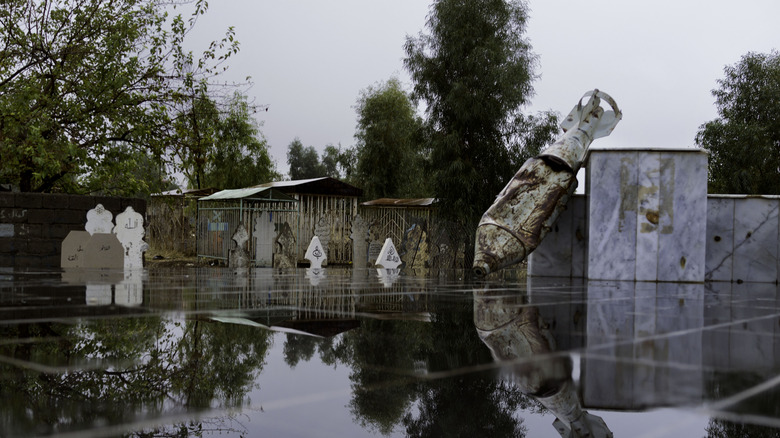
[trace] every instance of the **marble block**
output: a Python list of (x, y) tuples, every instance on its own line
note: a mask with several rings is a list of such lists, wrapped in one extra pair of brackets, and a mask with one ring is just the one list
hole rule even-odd
[(707, 203), (706, 257), (705, 258), (705, 279), (709, 281), (732, 281), (733, 276), (734, 232), (734, 206), (736, 199), (732, 196), (709, 196)]
[(736, 199), (734, 206), (734, 232), (733, 281), (741, 280), (747, 282), (776, 282), (778, 278), (778, 210), (780, 204), (777, 199), (766, 197), (746, 197), (741, 199)]
[(586, 243), (585, 236), (586, 231), (585, 222), (585, 197), (581, 195), (575, 195), (568, 202), (566, 208), (560, 215), (556, 223), (544, 238), (538, 247), (528, 257), (528, 275), (542, 277), (583, 277), (585, 266)]
[(86, 243), (84, 250), (84, 261), (81, 266), (87, 268), (103, 268), (124, 269), (124, 250), (121, 243), (113, 233), (94, 233)]
[(622, 280), (676, 282), (704, 282), (707, 199), (707, 154), (697, 149), (613, 149), (591, 151), (587, 165), (588, 227), (587, 278), (597, 280)]
[(86, 250), (87, 243), (91, 237), (90, 233), (86, 231), (81, 231), (75, 230), (70, 232), (62, 242), (61, 251), (61, 268), (80, 268), (85, 266)]

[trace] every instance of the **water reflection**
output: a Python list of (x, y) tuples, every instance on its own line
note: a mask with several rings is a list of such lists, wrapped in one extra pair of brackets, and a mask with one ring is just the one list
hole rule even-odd
[[(319, 418), (323, 425), (357, 428), (344, 436), (372, 432), (396, 436), (535, 436), (529, 420), (544, 417), (546, 432), (576, 437), (589, 429), (593, 436), (609, 436), (621, 426), (608, 412), (640, 413), (656, 407), (704, 409), (712, 419), (699, 436), (731, 438), (746, 430), (755, 436), (775, 436), (780, 424), (780, 302), (776, 285), (567, 282), (534, 279), (521, 282), (510, 276), (474, 286), (452, 273), (421, 278), (407, 273), (329, 267), (320, 271), (249, 269), (238, 274), (228, 269), (153, 271), (136, 278), (104, 271), (95, 276), (63, 272), (0, 277), (0, 413), (0, 435), (30, 435), (101, 430), (100, 434), (193, 434), (207, 430), (253, 435), (250, 423), (285, 430), (284, 410), (273, 400), (288, 399), (305, 369), (323, 383), (343, 373), (345, 400), (301, 398), (288, 419), (303, 411), (311, 422), (326, 405), (346, 406), (342, 416)], [(272, 357), (278, 357), (291, 375), (276, 392), (270, 388), (280, 373), (267, 371)], [(299, 390), (316, 395), (316, 384)], [(235, 421), (235, 415), (246, 415), (250, 422)], [(100, 296), (92, 286), (108, 286)]]
[(606, 438), (614, 436), (602, 419), (583, 410), (572, 377), (572, 361), (568, 354), (556, 353), (556, 343), (552, 333), (541, 321), (538, 307), (530, 304), (525, 293), (485, 287), (474, 291), (474, 323), (481, 340), (487, 345), (496, 361), (502, 363), (510, 375), (510, 380), (516, 384), (523, 393), (533, 397), (557, 417), (553, 425), (562, 437), (585, 437)]

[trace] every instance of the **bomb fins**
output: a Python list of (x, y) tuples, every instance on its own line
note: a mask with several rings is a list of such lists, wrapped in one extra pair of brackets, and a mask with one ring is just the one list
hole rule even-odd
[[(623, 116), (615, 101), (607, 94), (595, 89), (584, 94), (561, 125), (565, 134), (540, 155), (526, 161), (497, 197), (493, 204), (483, 215), (477, 228), (473, 272), (479, 277), (522, 261), (536, 248), (557, 220), (577, 186), (576, 176), (585, 157), (588, 147), (594, 139), (609, 135)], [(606, 111), (600, 106), (602, 98), (613, 110)], [(584, 106), (582, 99), (590, 97)]]

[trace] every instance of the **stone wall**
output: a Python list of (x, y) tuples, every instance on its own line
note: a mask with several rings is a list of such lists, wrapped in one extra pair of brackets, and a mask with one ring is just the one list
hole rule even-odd
[(19, 193), (0, 192), (0, 267), (27, 268), (58, 268), (60, 264), (61, 241), (73, 230), (84, 230), (87, 211), (101, 203), (115, 217), (129, 206), (144, 216), (146, 211), (146, 201), (141, 199), (59, 194)]

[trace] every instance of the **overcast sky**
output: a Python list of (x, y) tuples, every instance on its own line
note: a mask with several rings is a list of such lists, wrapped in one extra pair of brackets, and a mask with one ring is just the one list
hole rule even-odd
[[(734, 65), (748, 51), (767, 53), (780, 46), (780, 1), (776, 0), (664, 0), (638, 2), (622, 0), (529, 0), (530, 17), (526, 35), (539, 59), (533, 104), (524, 110), (529, 113), (551, 109), (565, 116), (586, 90), (598, 88), (614, 97), (625, 117), (610, 136), (593, 142), (596, 147), (694, 147), (694, 135), (701, 124), (717, 116), (711, 91), (727, 65)], [(255, 85), (247, 92), (256, 104), (268, 105), (268, 111), (257, 114), (279, 172), (287, 173), (286, 150), (295, 137), (321, 152), (327, 144), (353, 146), (356, 121), (355, 102), (363, 89), (396, 75), (410, 90), (411, 82), (403, 66), (403, 45), (408, 35), (415, 36), (423, 30), (431, 2), (423, 0), (297, 0), (275, 1), (253, 0), (222, 0), (210, 2), (210, 10), (195, 27), (193, 42), (217, 39), (228, 26), (234, 26), (242, 49), (229, 63), (228, 81), (251, 76)]]

